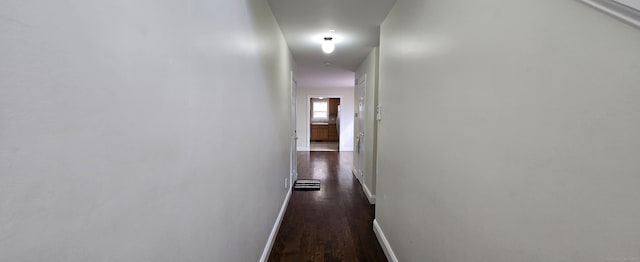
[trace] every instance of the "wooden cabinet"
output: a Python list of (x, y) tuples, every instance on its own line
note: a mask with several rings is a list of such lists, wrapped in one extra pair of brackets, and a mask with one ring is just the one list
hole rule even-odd
[(338, 98), (331, 98), (329, 101), (329, 116), (337, 116), (338, 112), (338, 107), (340, 103), (340, 99)]
[(337, 130), (337, 126), (334, 124), (331, 124), (327, 125), (311, 125), (311, 140), (314, 141), (338, 141), (339, 139), (339, 134)]
[(328, 140), (331, 141), (338, 141), (339, 139), (339, 133), (335, 124), (332, 124), (328, 125)]
[(328, 139), (329, 133), (328, 129), (328, 125), (311, 125), (311, 140), (314, 141), (324, 141)]

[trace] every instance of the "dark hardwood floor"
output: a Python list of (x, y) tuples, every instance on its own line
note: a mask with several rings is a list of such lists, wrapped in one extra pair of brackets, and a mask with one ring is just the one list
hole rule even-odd
[(358, 182), (352, 174), (352, 152), (298, 152), (298, 179), (310, 178), (321, 180), (321, 191), (294, 191), (287, 209), (268, 261), (387, 261), (372, 229), (372, 223), (374, 216), (374, 206), (370, 205)]

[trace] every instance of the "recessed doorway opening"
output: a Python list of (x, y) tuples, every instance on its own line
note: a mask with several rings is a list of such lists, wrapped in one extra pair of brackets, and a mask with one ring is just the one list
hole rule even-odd
[(340, 135), (340, 97), (309, 97), (309, 113), (310, 125), (309, 127), (310, 133), (309, 137), (310, 143), (309, 151), (339, 151)]

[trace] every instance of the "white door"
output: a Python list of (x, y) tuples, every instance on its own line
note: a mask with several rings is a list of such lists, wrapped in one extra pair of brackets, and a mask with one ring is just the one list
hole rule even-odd
[(359, 80), (357, 86), (356, 85), (358, 106), (357, 111), (357, 131), (358, 133), (356, 137), (356, 149), (358, 161), (357, 172), (359, 179), (363, 179), (365, 172), (365, 153), (366, 147), (364, 139), (365, 139), (365, 109), (366, 105), (365, 101), (366, 95), (366, 75), (364, 75), (362, 79)]
[(289, 185), (293, 184), (297, 177), (297, 142), (298, 136), (297, 138), (296, 115), (296, 90), (297, 84), (292, 71), (291, 74), (291, 121), (290, 119), (291, 125), (291, 137), (290, 160), (290, 170)]

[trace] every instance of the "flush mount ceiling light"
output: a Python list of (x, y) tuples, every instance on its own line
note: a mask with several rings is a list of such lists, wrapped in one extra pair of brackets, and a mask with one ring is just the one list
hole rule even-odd
[(336, 34), (334, 30), (329, 30), (328, 33), (317, 35), (313, 37), (314, 41), (321, 44), (322, 50), (325, 54), (329, 54), (333, 52), (335, 48), (336, 43), (338, 43), (342, 41), (342, 37)]
[(324, 41), (322, 44), (322, 50), (325, 54), (329, 54), (333, 52), (335, 49), (335, 45), (333, 41), (333, 37), (329, 36), (325, 37), (324, 36)]

